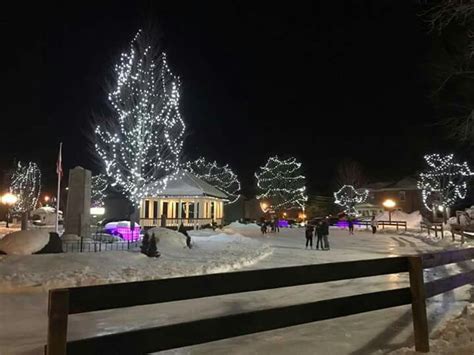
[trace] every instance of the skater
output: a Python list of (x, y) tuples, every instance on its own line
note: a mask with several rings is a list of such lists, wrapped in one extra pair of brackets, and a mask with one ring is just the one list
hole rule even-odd
[(267, 225), (265, 221), (264, 220), (261, 224), (261, 229), (262, 235), (265, 235), (267, 232)]
[(372, 229), (372, 233), (375, 234), (377, 230), (378, 224), (375, 218), (375, 214), (373, 217), (372, 215), (371, 225)]
[(329, 224), (327, 220), (328, 219), (323, 219), (321, 225), (321, 232), (324, 244), (324, 246), (323, 250), (330, 250), (329, 242), (328, 240), (329, 228)]
[(352, 217), (349, 217), (348, 220), (348, 224), (349, 234), (352, 235), (354, 234), (354, 222)]
[(278, 218), (275, 218), (274, 223), (275, 228), (275, 232), (279, 232), (280, 231), (279, 228), (279, 222)]
[(305, 235), (306, 237), (306, 244), (305, 248), (307, 249), (309, 243), (311, 250), (313, 247), (313, 226), (308, 224), (306, 227)]
[(316, 233), (315, 233), (317, 238), (316, 247), (317, 250), (319, 250), (319, 245), (321, 245), (321, 249), (323, 250), (324, 249), (323, 242), (322, 224), (323, 223), (322, 220), (320, 220), (317, 225), (316, 228)]

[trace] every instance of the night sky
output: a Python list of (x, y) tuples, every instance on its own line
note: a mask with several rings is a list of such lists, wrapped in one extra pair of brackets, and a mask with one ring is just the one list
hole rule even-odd
[(51, 191), (55, 184), (55, 163), (59, 141), (64, 142), (64, 165), (66, 169), (79, 165), (98, 171), (85, 137), (90, 134), (92, 113), (107, 113), (105, 85), (119, 56), (139, 28), (151, 21), (160, 27), (159, 33), (172, 69), (182, 80), (182, 112), (187, 125), (186, 156), (194, 158), (202, 155), (231, 165), (242, 179), (245, 193), (252, 194), (254, 172), (271, 154), (294, 155), (303, 161), (310, 193), (326, 194), (331, 191), (336, 166), (345, 157), (353, 158), (362, 164), (371, 180), (393, 180), (415, 172), (423, 166), (423, 154), (443, 149), (442, 135), (434, 124), (427, 69), (432, 51), (432, 35), (427, 34), (415, 1), (352, 1), (288, 2), (257, 5), (253, 2), (229, 1), (80, 2), (5, 9), (0, 19), (2, 46), (2, 104), (0, 108), (2, 127), (0, 169), (11, 167), (15, 159), (38, 161)]

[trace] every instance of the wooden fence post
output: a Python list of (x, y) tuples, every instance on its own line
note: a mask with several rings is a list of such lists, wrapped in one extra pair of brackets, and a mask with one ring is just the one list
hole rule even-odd
[(422, 258), (419, 256), (409, 256), (408, 259), (409, 267), (410, 289), (412, 300), (412, 312), (414, 329), (415, 347), (416, 351), (421, 352), (429, 352), (429, 335), (426, 308), (426, 298), (423, 271)]
[(47, 342), (46, 355), (66, 355), (67, 332), (67, 328), (69, 308), (69, 289), (56, 289), (49, 291), (48, 304), (48, 327)]

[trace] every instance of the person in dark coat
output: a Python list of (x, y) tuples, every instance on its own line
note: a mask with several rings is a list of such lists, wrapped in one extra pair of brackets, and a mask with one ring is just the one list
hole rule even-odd
[(330, 250), (329, 241), (328, 242), (329, 228), (329, 224), (326, 218), (321, 222), (321, 232), (324, 244), (324, 246), (323, 250)]
[(349, 234), (352, 235), (354, 234), (354, 222), (352, 217), (349, 217), (348, 220), (348, 224)]
[(191, 238), (187, 232), (186, 228), (185, 228), (183, 223), (181, 223), (178, 229), (178, 233), (179, 232), (186, 236), (186, 241), (187, 247), (191, 249), (192, 247), (191, 242)]
[(267, 224), (265, 220), (263, 220), (263, 222), (261, 224), (261, 231), (264, 236), (267, 232)]
[(316, 243), (316, 249), (320, 250), (319, 249), (319, 245), (321, 245), (321, 249), (323, 250), (324, 249), (323, 242), (323, 235), (322, 224), (322, 220), (318, 222), (316, 229), (317, 242)]
[(309, 244), (312, 250), (313, 246), (313, 226), (308, 224), (306, 227), (305, 233), (306, 239), (306, 246), (305, 246), (307, 249)]

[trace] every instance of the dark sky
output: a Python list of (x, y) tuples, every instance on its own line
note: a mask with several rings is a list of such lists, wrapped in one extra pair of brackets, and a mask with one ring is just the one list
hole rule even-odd
[(2, 125), (0, 169), (10, 167), (14, 158), (39, 161), (48, 186), (53, 186), (58, 141), (64, 141), (64, 166), (70, 168), (79, 165), (95, 169), (85, 140), (93, 112), (100, 113), (106, 111), (106, 93), (103, 89), (114, 64), (137, 30), (150, 20), (161, 27), (162, 40), (172, 69), (182, 80), (182, 110), (188, 129), (186, 152), (190, 157), (205, 156), (231, 165), (242, 179), (246, 192), (252, 192), (253, 173), (271, 154), (292, 155), (302, 159), (311, 193), (326, 193), (331, 190), (335, 167), (346, 156), (361, 162), (371, 180), (400, 178), (422, 167), (424, 153), (437, 151), (442, 138), (433, 123), (426, 67), (430, 63), (431, 39), (421, 21), (414, 1), (358, 0), (354, 1), (274, 2), (257, 5), (253, 2), (229, 1), (79, 2), (8, 9), (0, 17), (2, 48), (2, 104), (0, 110)]

